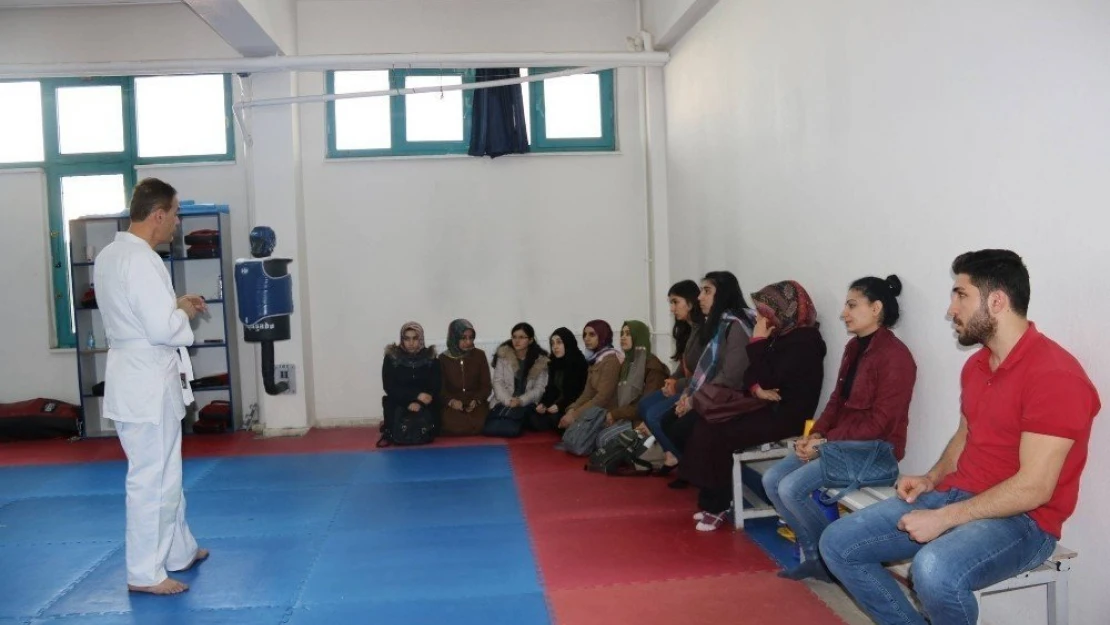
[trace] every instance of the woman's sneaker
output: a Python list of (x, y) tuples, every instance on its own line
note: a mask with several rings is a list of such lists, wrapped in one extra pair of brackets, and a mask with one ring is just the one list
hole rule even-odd
[(728, 510), (717, 514), (703, 512), (700, 520), (699, 518), (695, 529), (704, 532), (708, 532), (716, 530), (727, 522), (728, 514)]

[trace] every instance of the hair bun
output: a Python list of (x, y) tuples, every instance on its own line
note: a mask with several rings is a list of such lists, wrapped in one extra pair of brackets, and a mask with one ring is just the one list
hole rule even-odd
[(900, 280), (897, 275), (892, 274), (887, 277), (885, 281), (890, 289), (893, 295), (896, 296), (900, 295), (902, 291), (902, 284)]

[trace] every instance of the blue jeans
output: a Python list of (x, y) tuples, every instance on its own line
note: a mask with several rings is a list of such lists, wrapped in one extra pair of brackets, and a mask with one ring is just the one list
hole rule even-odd
[(955, 528), (926, 544), (916, 543), (896, 527), (900, 517), (913, 510), (936, 509), (973, 497), (970, 493), (951, 488), (948, 492), (933, 491), (920, 496), (913, 505), (896, 498), (883, 501), (840, 519), (827, 528), (820, 540), (820, 552), (827, 566), (876, 623), (883, 625), (904, 624), (925, 625), (925, 621), (904, 596), (893, 578), (880, 563), (912, 559), (911, 576), (915, 591), (932, 623), (948, 625), (975, 625), (980, 610), (972, 591), (987, 587), (1042, 564), (1054, 551), (1056, 539), (1039, 528), (1027, 514), (974, 521)]
[(640, 400), (637, 410), (640, 417), (645, 423), (660, 445), (664, 450), (680, 457), (681, 453), (665, 434), (661, 422), (662, 417), (678, 403), (680, 392), (670, 397), (665, 397), (661, 391), (656, 391)]
[(812, 496), (812, 492), (823, 485), (823, 473), (819, 459), (807, 463), (799, 459), (795, 453), (791, 453), (777, 463), (764, 474), (762, 484), (771, 502), (796, 535), (797, 542), (806, 560), (816, 560), (818, 556), (818, 542), (822, 533), (831, 522), (820, 505)]

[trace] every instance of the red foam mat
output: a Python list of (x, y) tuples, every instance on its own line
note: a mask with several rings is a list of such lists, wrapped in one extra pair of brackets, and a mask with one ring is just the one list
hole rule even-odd
[(531, 520), (589, 518), (651, 513), (667, 513), (679, 517), (692, 515), (697, 509), (694, 489), (677, 491), (666, 487), (668, 480), (652, 477), (617, 477), (585, 472), (581, 458), (569, 469), (558, 472), (548, 472), (521, 475), (517, 468), (517, 454), (515, 448), (511, 454), (524, 509)]
[[(725, 623), (735, 625), (844, 625), (843, 621), (801, 583), (778, 578), (772, 573), (752, 573), (672, 581), (569, 590), (549, 591), (549, 602), (557, 625), (610, 625), (614, 624), (671, 625), (694, 623)], [(644, 549), (640, 552), (646, 563), (656, 550)]]
[[(227, 434), (201, 435), (188, 435), (183, 438), (183, 457), (198, 457), (338, 452), (343, 451), (374, 451), (379, 435), (377, 428), (367, 427), (314, 428), (302, 436), (261, 438), (252, 433), (243, 431)], [(17, 465), (76, 463), (126, 459), (116, 437), (107, 437), (74, 441), (54, 440), (0, 443), (0, 466)], [(430, 446), (437, 447), (449, 447), (483, 445), (503, 445), (505, 440), (482, 437), (462, 437), (454, 438), (440, 437)]]
[(715, 532), (697, 532), (689, 514), (673, 513), (668, 515), (634, 516), (571, 520), (530, 520), (533, 543), (546, 587), (552, 591), (624, 583), (650, 582), (744, 572), (777, 570), (776, 566), (753, 541), (743, 534), (725, 527)]

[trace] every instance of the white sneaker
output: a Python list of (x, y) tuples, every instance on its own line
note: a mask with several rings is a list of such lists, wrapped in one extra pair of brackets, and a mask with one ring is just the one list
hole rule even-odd
[(705, 511), (700, 511), (695, 513), (692, 517), (692, 519), (698, 522), (702, 521), (705, 515)]

